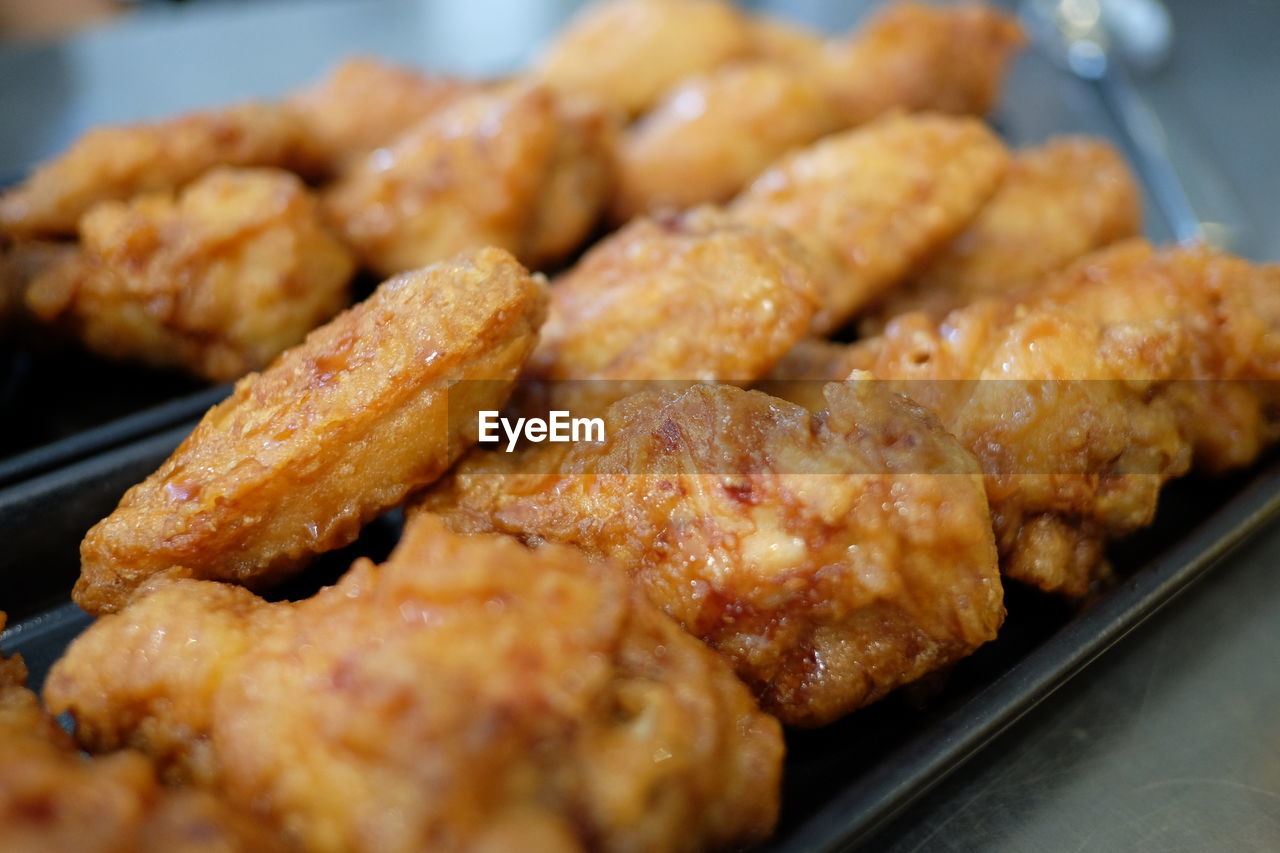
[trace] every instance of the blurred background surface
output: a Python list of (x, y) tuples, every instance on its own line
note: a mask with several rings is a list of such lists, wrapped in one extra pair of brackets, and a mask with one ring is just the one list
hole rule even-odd
[[(1041, 706), (881, 834), (872, 847), (885, 850), (1130, 851), (1280, 851), (1280, 571), (1280, 530), (1265, 535)], [(0, 179), (11, 182), (93, 124), (148, 118), (250, 97), (276, 95), (315, 78), (345, 54), (361, 52), (432, 68), (475, 74), (499, 74), (518, 69), (580, 3), (575, 0), (281, 0), (118, 3), (112, 0), (0, 0)], [(1176, 39), (1168, 63), (1135, 83), (1175, 139), (1189, 140), (1224, 178), (1252, 228), (1242, 253), (1257, 259), (1280, 259), (1280, 113), (1275, 109), (1280, 90), (1280, 0), (1168, 0)], [(1060, 132), (1091, 132), (1117, 138), (1117, 128), (1094, 86), (1070, 76), (1033, 51), (1015, 68), (996, 122), (1012, 143), (1026, 144)], [(873, 3), (844, 0), (767, 0), (747, 5), (832, 30), (848, 29)], [(1170, 230), (1158, 211), (1149, 209), (1149, 234), (1165, 240)]]

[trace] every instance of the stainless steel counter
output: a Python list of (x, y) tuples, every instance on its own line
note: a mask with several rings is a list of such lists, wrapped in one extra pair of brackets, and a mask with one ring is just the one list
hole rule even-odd
[[(1280, 528), (1257, 540), (1052, 697), (882, 833), (871, 846), (884, 850), (1133, 851), (1280, 851)], [(91, 124), (157, 115), (250, 96), (275, 94), (314, 77), (342, 54), (360, 50), (435, 67), (479, 72), (512, 69), (577, 3), (572, 0), (484, 0), (468, 3), (337, 0), (243, 4), (212, 2), (160, 9), (53, 46), (0, 46), (0, 176), (17, 174)], [(1280, 259), (1280, 110), (1279, 2), (1264, 0), (1213, 3), (1173, 0), (1178, 46), (1168, 68), (1141, 84), (1174, 133), (1194, 133), (1227, 174), (1255, 226), (1254, 258)], [(1088, 85), (1066, 79), (1033, 55), (1020, 63), (999, 122), (1014, 142), (1029, 142), (1062, 131), (1115, 132)], [(865, 4), (820, 0), (762, 3), (824, 25), (847, 25)], [(1168, 231), (1153, 213), (1150, 233), (1162, 238)]]

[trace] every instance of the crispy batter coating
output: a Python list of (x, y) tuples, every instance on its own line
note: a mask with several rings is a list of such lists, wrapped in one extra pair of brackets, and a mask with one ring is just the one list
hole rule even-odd
[(459, 98), (428, 117), (350, 169), (326, 191), (326, 209), (367, 266), (384, 274), (416, 268), (466, 250), (490, 245), (508, 249), (533, 267), (549, 264), (583, 240), (593, 226), (611, 184), (615, 126), (609, 115), (584, 103), (567, 100), (537, 86), (518, 85)]
[(310, 148), (329, 175), (336, 174), (376, 149), (386, 144), (433, 112), (464, 94), (475, 92), (479, 84), (444, 75), (431, 74), (365, 57), (352, 57), (341, 63), (322, 81), (293, 95), (286, 103), (302, 121)]
[(440, 476), (475, 437), (477, 409), (499, 409), (535, 341), (545, 308), (545, 287), (500, 249), (487, 249), (387, 281), (370, 298), (318, 329), (261, 373), (241, 379), (230, 398), (209, 411), (194, 432), (154, 474), (128, 491), (114, 513), (90, 530), (81, 546), (82, 572), (73, 597), (92, 614), (117, 610), (144, 579), (167, 572), (234, 581), (260, 589), (293, 571), (315, 554), (351, 543), (364, 523), (398, 504), (409, 491)]
[[(217, 853), (271, 851), (287, 849), (267, 828), (204, 792), (169, 790), (160, 787), (150, 761), (130, 750), (91, 760), (80, 757), (69, 737), (41, 707), (36, 695), (24, 687), (27, 673), (21, 657), (0, 658), (0, 844), (7, 850), (36, 853)], [(4, 624), (4, 614), (0, 612), (0, 630)]]
[[(1107, 542), (1150, 523), (1162, 483), (1185, 472), (1193, 460), (1209, 472), (1245, 465), (1280, 435), (1280, 399), (1275, 390), (1280, 374), (1280, 267), (1257, 267), (1207, 249), (1175, 249), (1157, 253), (1140, 240), (1093, 254), (1053, 279), (1022, 304), (1010, 299), (984, 299), (936, 321), (921, 313), (900, 314), (879, 337), (855, 344), (841, 356), (834, 345), (808, 342), (776, 367), (770, 379), (828, 379), (865, 369), (935, 411), (947, 428), (975, 453), (984, 469), (1004, 572), (1050, 591), (1079, 597), (1108, 572), (1104, 551)], [(785, 393), (785, 385), (769, 384), (775, 393)]]
[(917, 309), (939, 319), (949, 311), (985, 296), (1013, 294), (1039, 283), (1087, 253), (1138, 234), (1141, 223), (1141, 203), (1137, 184), (1121, 155), (1105, 141), (1083, 137), (1066, 137), (1017, 153), (1001, 185), (970, 226), (908, 282), (890, 292), (859, 324), (864, 334), (875, 334), (892, 316)]
[(730, 386), (700, 386), (676, 392), (645, 392), (627, 398), (608, 409), (603, 443), (541, 444), (515, 454), (475, 452), (425, 496), (416, 510), (441, 514), (452, 527), (464, 531), (498, 530), (530, 540), (572, 543), (592, 554), (609, 555), (630, 569), (653, 601), (727, 658), (769, 711), (791, 725), (823, 725), (940, 666), (953, 662), (994, 637), (1003, 616), (1002, 594), (982, 479), (974, 459), (925, 412), (870, 381), (827, 386), (827, 411), (816, 417), (797, 405)]
[(791, 231), (822, 262), (823, 272), (819, 280), (820, 308), (812, 323), (813, 332), (823, 334), (839, 328), (857, 310), (908, 275), (915, 266), (965, 227), (995, 190), (1005, 171), (1008, 155), (991, 131), (975, 119), (922, 114), (888, 116), (857, 129), (833, 136), (791, 154), (759, 178), (732, 203), (730, 212), (748, 222), (772, 224)]
[[(815, 308), (814, 277), (803, 248), (780, 229), (742, 225), (712, 209), (699, 209), (682, 215), (639, 219), (600, 242), (552, 285), (548, 320), (526, 374), (531, 378), (553, 380), (702, 380), (749, 381), (761, 375), (805, 333)], [(577, 414), (600, 409), (630, 392), (622, 382), (555, 384), (550, 393), (575, 400), (569, 408)]]
[(605, 0), (589, 6), (570, 22), (544, 51), (533, 72), (536, 77), (562, 91), (590, 96), (634, 116), (648, 110), (667, 89), (689, 76), (749, 54), (752, 44), (748, 20), (731, 3), (724, 0)]
[(981, 5), (942, 9), (904, 3), (880, 14), (851, 39), (826, 43), (815, 33), (767, 18), (750, 20), (752, 62), (724, 64), (689, 78), (668, 91), (656, 108), (628, 131), (620, 151), (620, 192), (612, 210), (615, 221), (625, 221), (636, 214), (668, 207), (683, 208), (728, 199), (781, 155), (837, 130), (861, 124), (893, 109), (982, 114), (989, 110), (1010, 57), (1021, 41), (1013, 21)]
[(128, 202), (105, 202), (92, 208), (80, 222), (81, 250), (36, 279), (27, 293), (28, 308), (41, 320), (62, 325), (94, 351), (109, 356), (183, 368), (214, 381), (227, 381), (261, 368), (347, 305), (354, 258), (323, 223), (316, 200), (296, 176), (280, 170), (219, 168), (205, 174), (177, 195), (168, 192), (143, 195)]
[(1131, 240), (1085, 258), (1064, 273), (1051, 279), (1035, 297), (1038, 303), (1057, 306), (1108, 324), (1177, 325), (1188, 339), (1189, 359), (1176, 383), (1162, 391), (1176, 408), (1183, 433), (1192, 441), (1196, 466), (1213, 474), (1251, 464), (1262, 450), (1280, 437), (1280, 325), (1280, 265), (1258, 266), (1205, 247), (1155, 250), (1143, 240)]
[(80, 217), (101, 201), (126, 200), (139, 193), (176, 190), (215, 166), (276, 166), (308, 174), (316, 171), (299, 119), (281, 105), (251, 103), (144, 124), (100, 127), (85, 133), (64, 153), (42, 165), (24, 183), (0, 196), (0, 232), (32, 236), (64, 236), (74, 234)]
[(726, 201), (782, 155), (839, 128), (836, 116), (821, 89), (809, 78), (784, 65), (770, 62), (751, 62), (726, 65), (688, 79), (671, 90), (653, 110), (628, 130), (619, 151), (619, 187), (611, 215), (621, 223), (638, 214), (669, 208), (684, 209), (702, 203)]
[(892, 109), (982, 116), (996, 104), (1006, 67), (1025, 41), (1014, 18), (980, 2), (938, 7), (916, 2), (897, 2), (886, 6), (845, 39), (829, 42), (814, 67), (847, 126), (858, 125)]
[(167, 584), (87, 630), (53, 669), (45, 691), (52, 708), (72, 711), (81, 741), (95, 750), (133, 743), (157, 758), (171, 774), (215, 788), (240, 806), (254, 810), (311, 851), (511, 850), (634, 851), (722, 848), (764, 838), (777, 814), (782, 743), (778, 724), (761, 712), (727, 666), (644, 600), (617, 569), (556, 545), (531, 551), (508, 537), (452, 535), (434, 518), (413, 521), (389, 561), (381, 567), (360, 559), (339, 584), (297, 604), (268, 604), (242, 588), (186, 579)]

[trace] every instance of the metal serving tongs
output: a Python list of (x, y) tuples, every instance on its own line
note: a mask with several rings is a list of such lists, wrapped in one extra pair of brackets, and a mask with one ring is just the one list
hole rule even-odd
[(1252, 232), (1228, 181), (1188, 135), (1171, 139), (1159, 117), (1131, 81), (1128, 70), (1151, 73), (1167, 60), (1173, 44), (1172, 20), (1160, 0), (1022, 0), (1019, 16), (1030, 37), (1055, 64), (1096, 86), (1109, 112), (1127, 139), (1137, 167), (1180, 243), (1203, 242), (1244, 255), (1253, 247)]

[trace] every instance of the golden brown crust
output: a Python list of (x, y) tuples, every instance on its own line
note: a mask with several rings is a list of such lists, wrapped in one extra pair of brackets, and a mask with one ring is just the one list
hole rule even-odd
[(730, 3), (723, 0), (608, 0), (591, 5), (570, 22), (544, 51), (533, 72), (535, 77), (562, 91), (590, 96), (634, 116), (648, 110), (666, 90), (685, 78), (748, 54), (752, 46), (747, 18)]
[(995, 105), (1008, 63), (1025, 42), (1015, 19), (983, 3), (965, 3), (941, 7), (917, 2), (896, 2), (884, 7), (846, 39), (831, 41), (812, 66), (848, 127), (860, 124), (893, 109), (940, 112), (961, 115), (983, 116)]
[(819, 283), (820, 309), (811, 327), (819, 335), (837, 329), (859, 309), (905, 277), (930, 254), (960, 231), (993, 193), (1003, 175), (1008, 157), (1002, 145), (984, 124), (974, 119), (923, 114), (911, 116), (891, 115), (854, 130), (827, 138), (789, 155), (755, 181), (729, 206), (732, 214), (748, 222), (770, 224), (790, 231), (824, 264)]
[(66, 152), (40, 166), (24, 183), (0, 196), (0, 232), (31, 236), (73, 235), (81, 216), (100, 201), (125, 200), (144, 192), (176, 190), (215, 166), (275, 166), (309, 174), (316, 169), (307, 152), (301, 122), (284, 107), (265, 103), (250, 103), (146, 124), (99, 127), (84, 134)]
[(894, 289), (859, 322), (864, 334), (876, 334), (893, 315), (920, 310), (939, 319), (951, 310), (986, 296), (1018, 295), (1089, 252), (1139, 234), (1142, 207), (1137, 183), (1119, 152), (1102, 140), (1083, 137), (1063, 137), (1018, 153), (999, 188), (968, 228), (933, 258), (912, 280)]
[[(158, 785), (152, 765), (142, 755), (128, 751), (90, 760), (79, 756), (72, 741), (41, 706), (37, 697), (25, 687), (27, 672), (20, 657), (0, 658), (0, 838), (5, 849), (30, 853), (230, 853), (283, 850), (286, 846), (266, 828), (204, 792), (167, 790)], [(0, 612), (0, 630), (4, 624), (4, 614)]]
[(112, 357), (134, 359), (162, 366), (178, 366), (214, 381), (228, 381), (260, 368), (346, 306), (354, 259), (322, 221), (316, 200), (296, 176), (279, 170), (218, 168), (207, 173), (178, 194), (147, 194), (126, 202), (105, 202), (92, 208), (80, 221), (81, 250), (34, 281), (26, 296), (29, 309), (42, 321), (62, 325), (93, 351)]
[(623, 223), (634, 216), (668, 208), (685, 209), (699, 204), (726, 201), (779, 157), (838, 128), (838, 121), (821, 89), (802, 74), (780, 63), (756, 62), (730, 64), (687, 79), (668, 92), (658, 105), (628, 130), (619, 152), (619, 188), (611, 209), (614, 220)]
[(605, 380), (609, 382), (554, 384), (549, 391), (577, 414), (600, 409), (630, 392), (617, 380), (751, 380), (762, 374), (805, 333), (814, 309), (814, 273), (801, 246), (779, 229), (743, 225), (708, 207), (677, 216), (637, 220), (598, 243), (572, 268), (557, 278), (552, 286), (547, 325), (525, 375), (543, 380)]
[(636, 394), (608, 409), (604, 443), (532, 446), (519, 454), (475, 452), (417, 504), (415, 512), (439, 513), (456, 530), (499, 530), (533, 541), (565, 542), (617, 560), (635, 576), (653, 601), (727, 658), (769, 711), (791, 725), (825, 724), (938, 667), (954, 662), (994, 636), (1003, 616), (1001, 589), (983, 485), (975, 460), (922, 411), (869, 382), (827, 387), (827, 411), (819, 416), (769, 396), (725, 386)]
[(127, 493), (114, 513), (91, 530), (81, 545), (82, 573), (75, 590), (75, 601), (92, 613), (117, 610), (146, 578), (178, 568), (194, 577), (217, 578), (263, 587), (294, 570), (312, 555), (353, 541), (363, 524), (398, 503), (409, 490), (437, 478), (475, 437), (475, 410), (500, 408), (535, 341), (544, 312), (545, 288), (503, 251), (490, 248), (389, 280), (372, 297), (316, 331), (263, 372), (240, 381), (231, 398), (213, 409), (157, 472)]
[(326, 190), (326, 210), (367, 267), (386, 275), (446, 259), (460, 251), (488, 246), (505, 248), (530, 264), (550, 264), (585, 238), (595, 222), (610, 186), (613, 136), (609, 117), (586, 104), (559, 98), (543, 87), (518, 84), (455, 99), (355, 165)]
[(1004, 571), (1011, 577), (1069, 596), (1082, 596), (1106, 573), (1105, 544), (1151, 522), (1161, 486), (1193, 464), (1213, 472), (1247, 464), (1280, 436), (1275, 380), (1280, 378), (1280, 268), (1258, 267), (1204, 248), (1156, 251), (1138, 239), (1092, 254), (1031, 292), (1025, 302), (987, 298), (936, 320), (921, 313), (900, 314), (881, 335), (838, 352), (831, 345), (807, 343), (773, 370), (770, 389), (785, 394), (789, 386), (776, 380), (834, 378), (864, 369), (935, 411), (949, 430), (974, 452), (983, 467)]
[(301, 121), (310, 151), (329, 175), (337, 174), (367, 154), (384, 145), (428, 115), (461, 96), (476, 91), (480, 84), (445, 75), (431, 74), (365, 57), (356, 56), (347, 59), (333, 69), (323, 80), (291, 96), (286, 103)]
[(297, 604), (267, 604), (242, 588), (182, 579), (139, 598), (122, 614), (104, 618), (78, 639), (52, 673), (45, 691), (53, 709), (72, 711), (82, 741), (95, 750), (133, 742), (167, 765), (171, 773), (216, 788), (236, 804), (254, 811), (311, 850), (529, 849), (622, 851), (723, 848), (764, 838), (776, 817), (782, 745), (780, 731), (717, 658), (646, 602), (613, 567), (556, 546), (530, 551), (509, 538), (451, 535), (434, 519), (418, 519), (383, 567), (359, 560), (339, 584)]

